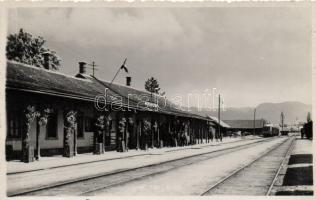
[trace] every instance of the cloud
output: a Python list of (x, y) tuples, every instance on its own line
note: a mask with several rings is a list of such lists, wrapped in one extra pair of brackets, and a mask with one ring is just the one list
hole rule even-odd
[[(311, 78), (311, 73), (310, 9), (302, 7), (264, 7), (260, 8), (238, 7), (212, 8), (51, 8), (20, 8), (10, 10), (9, 32), (15, 32), (21, 27), (36, 35), (40, 35), (47, 39), (47, 44), (58, 52), (63, 59), (63, 72), (74, 75), (77, 71), (77, 62), (81, 60), (95, 61), (99, 66), (98, 76), (104, 79), (110, 79), (124, 58), (128, 57), (128, 66), (133, 77), (133, 85), (138, 88), (143, 88), (144, 81), (151, 76), (157, 77), (163, 90), (169, 95), (180, 93), (188, 93), (194, 90), (202, 90), (214, 87), (221, 89), (232, 106), (249, 106), (258, 104), (262, 101), (274, 101), (299, 100), (310, 104)], [(117, 82), (124, 82), (124, 73), (118, 77)], [(285, 94), (278, 95), (285, 90)], [(297, 87), (302, 90), (297, 92)]]

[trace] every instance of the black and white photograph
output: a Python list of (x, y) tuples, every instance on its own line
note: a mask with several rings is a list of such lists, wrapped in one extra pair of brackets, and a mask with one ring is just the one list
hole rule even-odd
[(2, 188), (8, 200), (12, 197), (31, 198), (47, 196), (74, 197), (85, 200), (99, 197), (128, 196), (197, 196), (256, 196), (303, 196), (307, 199), (313, 198), (313, 129), (315, 94), (314, 81), (316, 75), (313, 46), (314, 29), (313, 4), (307, 2), (231, 3), (223, 2), (218, 4), (178, 2), (170, 3), (104, 3), (88, 2), (47, 4), (36, 2), (21, 5), (17, 4), (2, 4), (5, 18), (2, 32), (3, 58), (1, 62), (2, 86), (3, 91), (1, 119), (3, 158), (2, 168), (5, 172), (1, 182), (7, 186)]

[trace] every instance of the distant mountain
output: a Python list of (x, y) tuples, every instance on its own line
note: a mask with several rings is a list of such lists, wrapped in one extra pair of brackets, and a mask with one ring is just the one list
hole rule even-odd
[[(256, 118), (258, 119), (262, 118), (267, 120), (273, 123), (280, 123), (280, 115), (283, 110), (285, 117), (285, 123), (289, 124), (295, 122), (295, 120), (299, 121), (306, 121), (307, 113), (312, 111), (312, 106), (299, 102), (283, 102), (281, 103), (262, 103), (256, 107)], [(225, 111), (221, 111), (221, 119), (226, 120), (249, 119), (253, 119), (254, 115), (254, 107), (247, 107), (237, 108), (229, 107)], [(217, 117), (218, 113), (217, 111), (210, 111), (209, 109), (205, 109), (199, 110), (195, 107), (190, 107), (190, 110), (195, 113), (205, 116), (206, 114), (211, 115)]]
[(280, 121), (280, 113), (283, 111), (285, 115), (285, 123), (294, 123), (296, 119), (299, 121), (306, 121), (307, 117), (307, 113), (312, 111), (312, 107), (311, 105), (307, 105), (300, 102), (285, 102), (281, 103), (263, 103), (257, 106), (257, 110), (258, 116), (262, 116), (262, 118), (265, 118), (274, 123), (279, 123)]

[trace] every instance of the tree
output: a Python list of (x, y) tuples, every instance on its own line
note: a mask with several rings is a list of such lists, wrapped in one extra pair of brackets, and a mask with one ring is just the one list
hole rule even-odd
[(313, 119), (311, 119), (311, 114), (312, 113), (308, 112), (307, 117), (307, 122), (309, 122)]
[(48, 51), (51, 53), (50, 60), (51, 65), (53, 70), (58, 70), (61, 61), (54, 51), (48, 50), (50, 49), (43, 47), (46, 41), (41, 37), (34, 37), (29, 33), (23, 31), (25, 30), (20, 29), (18, 34), (10, 34), (7, 39), (6, 54), (8, 60), (12, 60), (23, 63), (31, 65), (38, 67), (43, 67), (44, 62), (43, 53)]
[(157, 80), (153, 77), (152, 77), (148, 79), (147, 80), (145, 83), (145, 89), (149, 92), (157, 94), (164, 95), (164, 92), (160, 94), (159, 92), (160, 90), (159, 84)]

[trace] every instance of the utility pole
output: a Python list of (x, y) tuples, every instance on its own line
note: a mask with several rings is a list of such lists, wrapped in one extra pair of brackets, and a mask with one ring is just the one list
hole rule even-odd
[[(151, 129), (151, 148), (154, 148), (154, 137), (153, 122), (153, 117), (151, 113), (150, 117)], [(151, 90), (150, 94), (151, 94), (150, 102), (152, 102), (152, 97), (153, 95)]]
[(96, 67), (94, 60), (92, 63), (93, 77), (95, 74), (95, 69), (96, 71), (95, 67)]
[(220, 106), (221, 102), (220, 98), (220, 94), (219, 94), (218, 109), (218, 136), (219, 136), (221, 141), (222, 141), (222, 137), (220, 127)]
[(282, 110), (281, 115), (281, 134), (283, 132), (284, 122), (285, 115), (284, 114)]
[(92, 66), (93, 76), (94, 78), (95, 74), (96, 69), (97, 70), (96, 66), (97, 66), (93, 60), (92, 64), (87, 64), (90, 66)]
[(256, 107), (254, 110), (254, 114), (253, 127), (254, 127), (253, 131), (253, 135), (255, 135), (255, 128), (256, 114)]

